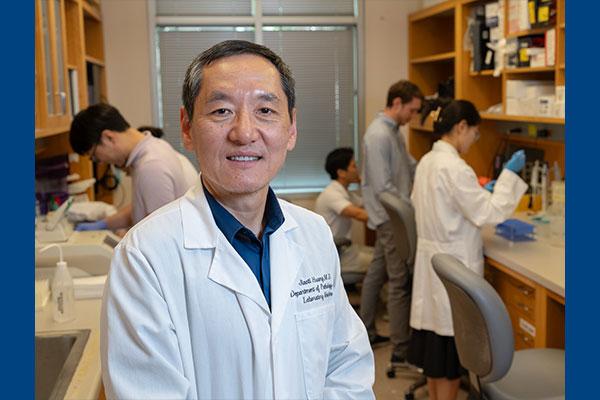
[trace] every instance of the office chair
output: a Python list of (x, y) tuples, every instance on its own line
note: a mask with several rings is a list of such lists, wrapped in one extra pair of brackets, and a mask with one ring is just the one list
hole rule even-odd
[[(395, 241), (401, 258), (408, 267), (412, 276), (416, 251), (417, 236), (415, 218), (413, 206), (410, 202), (390, 193), (384, 192), (379, 197), (380, 201), (390, 218), (393, 228)], [(426, 378), (422, 375), (418, 380), (409, 387), (405, 393), (405, 399), (410, 400), (414, 399), (414, 393), (418, 388), (423, 387), (427, 384)], [(394, 379), (397, 367), (391, 364), (387, 371), (387, 376)], [(416, 369), (420, 372), (423, 371)]]
[(499, 400), (535, 399), (556, 400), (565, 398), (564, 357), (564, 349), (533, 349), (514, 351), (513, 330), (507, 309), (498, 294), (486, 280), (467, 268), (455, 256), (439, 253), (432, 258), (433, 269), (444, 284), (450, 300), (456, 345), (460, 362), (469, 372), (471, 387), (470, 398), (478, 399)]
[[(342, 268), (341, 275), (345, 287), (351, 287), (357, 284), (362, 282), (366, 274), (363, 272), (354, 272), (344, 271)], [(343, 252), (345, 249), (352, 245), (352, 241), (345, 237), (334, 237), (334, 241), (340, 260)]]

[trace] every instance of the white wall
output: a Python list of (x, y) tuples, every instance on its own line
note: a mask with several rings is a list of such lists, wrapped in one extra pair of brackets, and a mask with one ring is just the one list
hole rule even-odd
[(365, 89), (365, 124), (368, 125), (378, 111), (382, 110), (385, 105), (387, 91), (392, 84), (399, 80), (408, 78), (408, 15), (422, 7), (422, 0), (366, 0), (364, 17)]
[(444, 0), (423, 0), (423, 8), (429, 7), (443, 2)]
[(111, 104), (118, 108), (124, 116), (133, 127), (152, 124), (151, 84), (150, 69), (150, 47), (147, 8), (149, 2), (140, 0), (105, 0), (101, 2), (104, 40), (108, 98)]

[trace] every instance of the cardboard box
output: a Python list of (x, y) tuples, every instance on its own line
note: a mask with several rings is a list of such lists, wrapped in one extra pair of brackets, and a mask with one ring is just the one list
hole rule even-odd
[(556, 31), (554, 27), (545, 33), (545, 64), (548, 66), (555, 66), (556, 44)]

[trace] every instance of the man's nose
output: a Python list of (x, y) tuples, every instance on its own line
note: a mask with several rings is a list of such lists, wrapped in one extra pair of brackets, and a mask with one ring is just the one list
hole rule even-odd
[(246, 144), (251, 143), (257, 140), (258, 136), (258, 131), (252, 118), (251, 112), (243, 111), (236, 114), (234, 122), (229, 134), (229, 139), (234, 142), (240, 144)]

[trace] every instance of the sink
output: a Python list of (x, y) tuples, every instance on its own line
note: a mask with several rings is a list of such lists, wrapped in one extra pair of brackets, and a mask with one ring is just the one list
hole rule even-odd
[(84, 330), (41, 332), (35, 333), (35, 400), (54, 400), (63, 399), (76, 369), (79, 363), (90, 333), (89, 329)]

